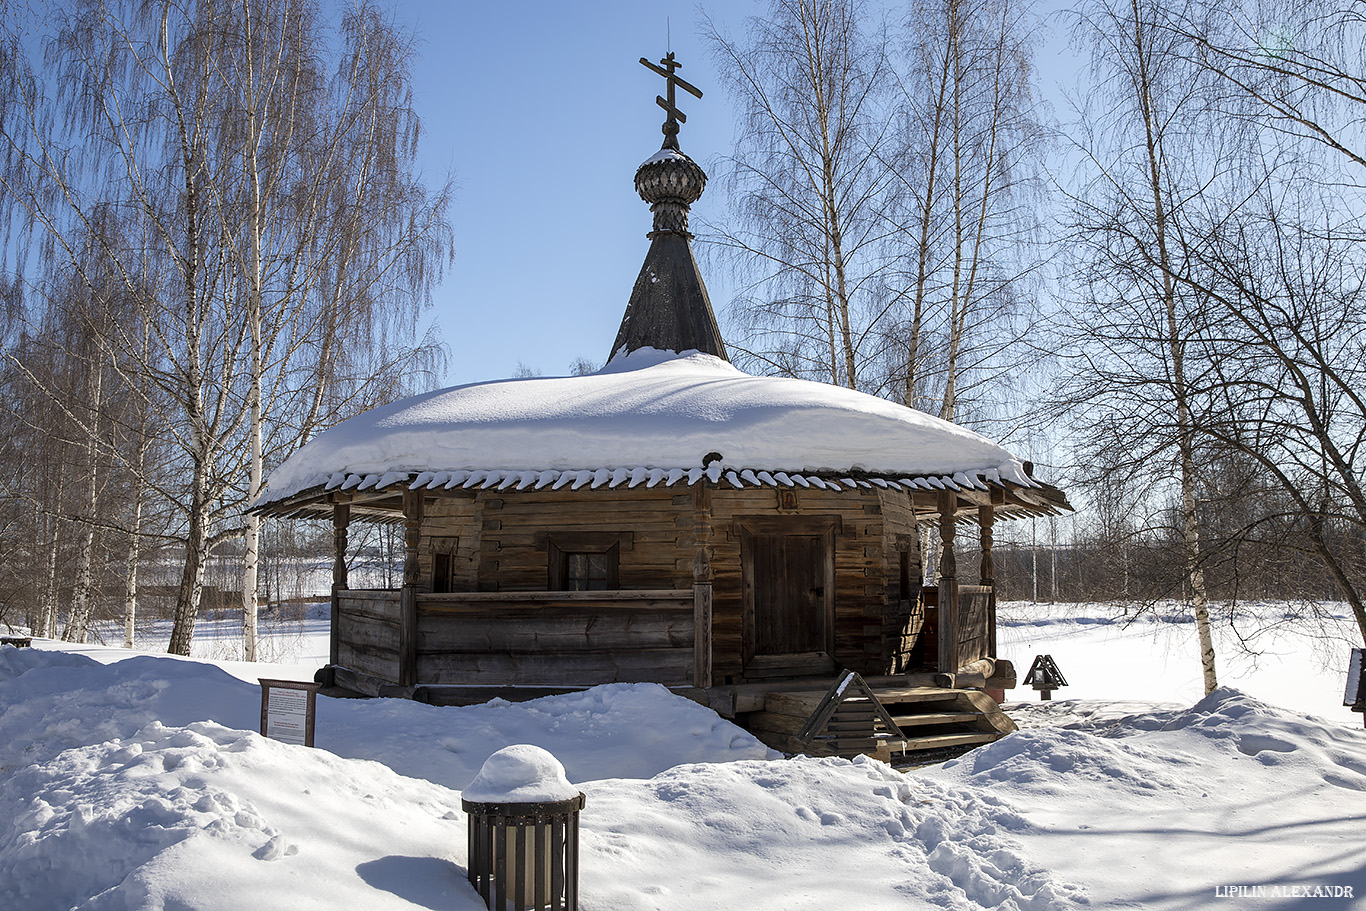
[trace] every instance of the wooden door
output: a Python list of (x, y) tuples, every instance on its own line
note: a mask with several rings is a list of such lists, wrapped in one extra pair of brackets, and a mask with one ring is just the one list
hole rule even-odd
[(742, 569), (745, 587), (745, 677), (763, 677), (821, 675), (835, 672), (833, 656), (833, 534), (781, 533), (755, 529), (746, 531), (742, 538)]

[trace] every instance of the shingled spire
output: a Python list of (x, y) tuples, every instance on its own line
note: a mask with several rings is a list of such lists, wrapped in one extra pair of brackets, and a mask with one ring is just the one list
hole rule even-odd
[(653, 229), (647, 236), (652, 241), (625, 312), (609, 360), (643, 347), (680, 352), (693, 349), (729, 360), (701, 275), (691, 250), (687, 219), (690, 206), (702, 195), (707, 178), (702, 169), (678, 148), (679, 124), (687, 119), (675, 105), (675, 86), (701, 98), (703, 93), (676, 75), (675, 70), (682, 66), (671, 51), (658, 67), (643, 57), (641, 63), (667, 80), (667, 96), (655, 99), (668, 115), (662, 129), (665, 139), (661, 150), (638, 167), (634, 186), (643, 200), (650, 204), (654, 217)]

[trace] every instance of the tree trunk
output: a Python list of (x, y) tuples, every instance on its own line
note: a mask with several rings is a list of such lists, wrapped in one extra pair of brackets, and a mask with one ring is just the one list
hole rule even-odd
[[(263, 424), (262, 401), (263, 364), (262, 311), (262, 259), (263, 207), (258, 156), (261, 132), (255, 107), (254, 74), (251, 67), (253, 30), (250, 3), (243, 1), (243, 18), (248, 47), (246, 99), (247, 135), (243, 153), (244, 172), (250, 191), (248, 226), (250, 247), (247, 279), (248, 291), (248, 318), (251, 334), (249, 409), (250, 462), (247, 501), (248, 507), (259, 496), (263, 482)], [(257, 602), (260, 526), (260, 515), (254, 512), (247, 512), (244, 539), (244, 558), (241, 595), (244, 656), (246, 661), (257, 661)]]
[(951, 54), (946, 46), (935, 100), (932, 106), (933, 118), (929, 142), (929, 159), (927, 167), (924, 201), (920, 208), (920, 234), (917, 245), (917, 270), (911, 322), (908, 331), (909, 335), (903, 401), (907, 407), (916, 407), (919, 359), (928, 286), (932, 220), (935, 210), (935, 196), (939, 165), (940, 139)]
[(126, 566), (126, 581), (124, 611), (125, 632), (123, 648), (134, 649), (138, 596), (138, 573), (140, 562), (140, 539), (143, 509), (144, 482), (143, 477), (146, 467), (147, 437), (143, 426), (136, 457), (132, 509)]
[(87, 471), (84, 508), (86, 520), (82, 529), (80, 548), (78, 552), (77, 567), (68, 619), (62, 635), (64, 641), (84, 643), (87, 638), (92, 609), (93, 569), (95, 534), (94, 520), (98, 514), (98, 485), (99, 451), (96, 439), (102, 402), (103, 370), (97, 365), (94, 370), (91, 406), (92, 419), (87, 444)]
[(1138, 75), (1138, 100), (1142, 116), (1146, 146), (1149, 188), (1152, 192), (1156, 249), (1161, 270), (1161, 282), (1172, 371), (1172, 389), (1176, 407), (1182, 495), (1182, 520), (1185, 545), (1185, 577), (1188, 584), (1201, 652), (1201, 662), (1206, 694), (1218, 687), (1202, 559), (1195, 491), (1194, 433), (1189, 404), (1189, 393), (1184, 370), (1184, 355), (1177, 315), (1174, 271), (1167, 240), (1167, 213), (1162, 193), (1163, 183), (1157, 116), (1151, 93), (1152, 76), (1149, 70), (1149, 49), (1137, 0), (1131, 0)]
[(39, 623), (34, 635), (46, 638), (55, 634), (58, 612), (57, 569), (60, 521), (55, 515), (45, 514), (44, 519), (50, 527), (47, 543), (42, 605), (39, 616)]
[(211, 505), (208, 501), (204, 466), (196, 465), (193, 479), (186, 540), (186, 550), (181, 579), (178, 589), (168, 653), (185, 656), (190, 656), (196, 620), (202, 596), (203, 581), (207, 559), (208, 522)]
[(123, 648), (134, 649), (137, 612), (138, 592), (138, 575), (140, 552), (138, 528), (140, 528), (142, 506), (140, 492), (135, 495), (132, 532), (129, 537), (126, 565), (126, 581), (124, 611), (124, 622), (125, 630)]

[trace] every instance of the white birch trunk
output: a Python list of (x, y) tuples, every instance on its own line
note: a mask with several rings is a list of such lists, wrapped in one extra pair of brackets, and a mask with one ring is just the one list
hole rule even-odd
[(34, 633), (41, 637), (51, 637), (55, 632), (58, 613), (57, 566), (60, 521), (54, 516), (48, 515), (46, 521), (50, 523), (51, 529), (46, 549), (46, 561), (42, 607), (40, 612), (39, 629)]
[(1167, 213), (1162, 193), (1163, 186), (1156, 111), (1151, 94), (1152, 84), (1148, 57), (1149, 49), (1137, 0), (1131, 0), (1138, 73), (1138, 98), (1145, 131), (1149, 187), (1153, 197), (1155, 238), (1161, 273), (1168, 345), (1171, 359), (1173, 393), (1176, 407), (1182, 495), (1182, 528), (1185, 545), (1185, 576), (1198, 633), (1205, 690), (1207, 694), (1217, 688), (1217, 674), (1203, 570), (1195, 492), (1195, 468), (1193, 452), (1193, 430), (1176, 307), (1175, 279), (1166, 236)]
[(141, 511), (140, 496), (134, 507), (134, 533), (130, 535), (126, 566), (127, 575), (124, 608), (124, 649), (134, 649), (137, 612), (138, 590), (138, 574), (140, 551), (138, 535), (136, 529), (140, 523)]
[[(242, 22), (247, 42), (245, 100), (244, 109), (247, 131), (243, 152), (243, 168), (250, 192), (250, 208), (248, 213), (249, 261), (247, 265), (248, 313), (251, 335), (250, 383), (248, 403), (249, 413), (250, 459), (247, 504), (254, 502), (261, 492), (263, 481), (263, 419), (262, 396), (263, 374), (262, 253), (264, 218), (259, 152), (263, 133), (262, 114), (258, 109), (257, 88), (253, 63), (256, 39), (251, 4), (242, 0)], [(242, 619), (245, 661), (258, 661), (258, 625), (257, 600), (259, 567), (260, 515), (248, 511), (245, 524), (242, 587)]]
[(124, 608), (124, 649), (134, 649), (138, 598), (138, 573), (140, 561), (140, 535), (143, 506), (144, 483), (142, 479), (146, 466), (147, 439), (144, 433), (137, 452), (136, 472), (126, 567), (126, 582)]
[[(90, 521), (83, 523), (70, 609), (62, 637), (64, 641), (84, 643), (87, 637), (92, 608), (93, 570), (95, 527)], [(99, 413), (102, 406), (102, 368), (95, 366), (91, 405), (92, 415), (90, 437), (87, 441), (87, 474), (83, 507), (85, 516), (92, 521), (98, 512), (98, 483), (99, 451), (95, 436), (98, 431)]]

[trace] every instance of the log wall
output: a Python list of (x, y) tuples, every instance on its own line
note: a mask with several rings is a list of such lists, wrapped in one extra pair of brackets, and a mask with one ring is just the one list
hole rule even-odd
[(397, 590), (341, 590), (337, 595), (338, 663), (342, 666), (393, 683), (399, 682), (399, 630), (401, 593)]
[(424, 594), (417, 597), (416, 682), (435, 685), (586, 686), (615, 682), (653, 682), (669, 685), (692, 684), (694, 660), (693, 592), (689, 590), (645, 590), (610, 592), (572, 592)]
[(420, 580), (419, 591), (431, 591), (435, 558), (438, 553), (448, 554), (451, 560), (453, 591), (471, 591), (476, 589), (481, 545), (480, 535), (482, 506), (473, 493), (460, 491), (426, 499), (419, 549)]
[(476, 583), (469, 588), (481, 591), (547, 591), (551, 543), (572, 541), (575, 535), (618, 535), (619, 589), (687, 589), (690, 597), (694, 556), (692, 494), (689, 488), (649, 488), (643, 487), (602, 490), (482, 491), (478, 494), (472, 519), (477, 518), (480, 547)]
[[(834, 520), (833, 658), (839, 665), (869, 675), (904, 672), (924, 618), (919, 543), (910, 496), (903, 491), (734, 488), (725, 485), (707, 490), (707, 508), (699, 513), (694, 488), (631, 488), (584, 490), (443, 491), (428, 494), (418, 547), (419, 576), (414, 663), (417, 684), (558, 686), (646, 680), (675, 685), (693, 684), (696, 673), (694, 581), (710, 588), (711, 650), (709, 679), (717, 685), (744, 680), (744, 609), (740, 530), (747, 517), (825, 517)], [(339, 612), (340, 664), (382, 679), (398, 680), (399, 604), (398, 592), (346, 592)], [(572, 550), (575, 539), (600, 548), (609, 538), (617, 551), (616, 592), (549, 592), (554, 547)], [(450, 565), (452, 594), (432, 594), (432, 574), (437, 553)], [(902, 552), (910, 554), (903, 591)], [(979, 650), (975, 637), (963, 640), (964, 649)], [(699, 539), (698, 521), (710, 527), (710, 534)], [(710, 553), (699, 563), (699, 540)]]

